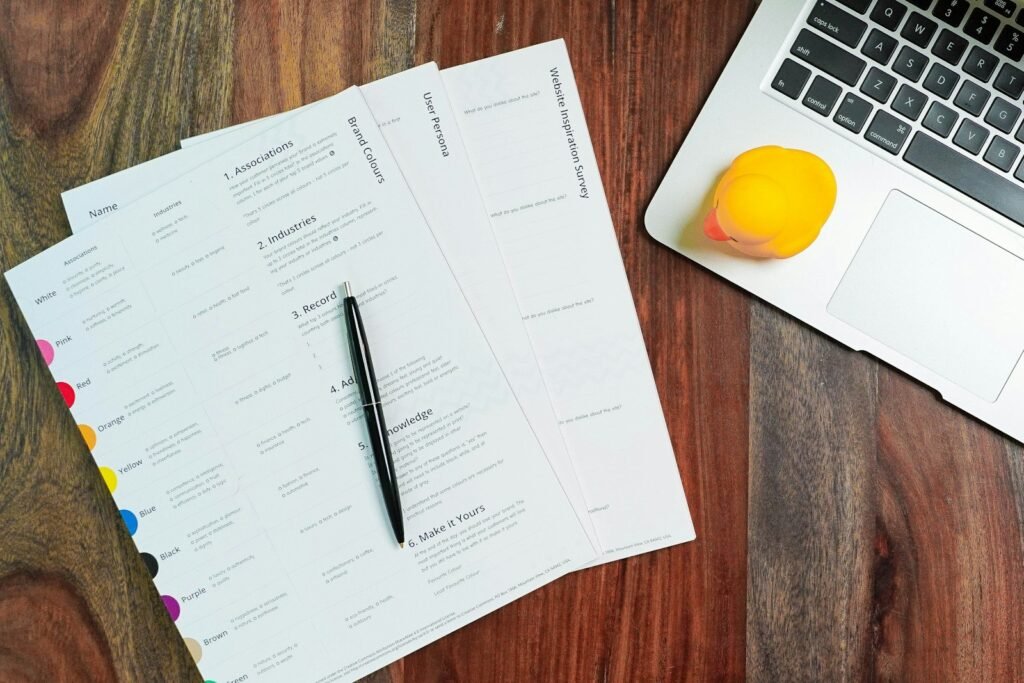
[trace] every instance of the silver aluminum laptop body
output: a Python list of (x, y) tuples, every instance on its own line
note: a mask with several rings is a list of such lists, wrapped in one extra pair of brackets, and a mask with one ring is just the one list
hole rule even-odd
[[(1024, 185), (1024, 101), (1024, 8), (1005, 0), (844, 0), (840, 1), (764, 0), (648, 208), (645, 226), (656, 240), (857, 351), (868, 352), (936, 389), (944, 399), (1020, 441), (1024, 441)], [(803, 252), (786, 260), (754, 260), (702, 234), (715, 182), (738, 154), (763, 144), (805, 149), (824, 158), (837, 176), (838, 194), (835, 210), (816, 242)]]

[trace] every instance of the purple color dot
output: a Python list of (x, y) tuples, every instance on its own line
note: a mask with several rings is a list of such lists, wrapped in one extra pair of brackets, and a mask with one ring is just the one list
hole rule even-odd
[(173, 622), (176, 621), (180, 615), (180, 606), (176, 599), (167, 595), (162, 595), (161, 599), (169, 614)]

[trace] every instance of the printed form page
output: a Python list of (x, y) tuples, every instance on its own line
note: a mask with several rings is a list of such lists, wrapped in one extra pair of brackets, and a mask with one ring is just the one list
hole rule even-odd
[[(430, 62), (360, 88), (404, 176), (515, 393), (595, 548), (602, 547), (595, 531), (575, 468), (570, 458), (495, 238), (436, 65)], [(102, 216), (104, 206), (110, 214), (163, 182), (165, 178), (179, 175), (214, 155), (280, 123), (303, 109), (236, 126), (203, 137), (203, 145), (181, 143), (187, 148), (64, 193), (65, 206), (73, 231), (84, 230)]]
[(607, 561), (694, 539), (694, 531), (623, 265), (565, 43), (559, 40), (441, 71), (530, 335), (581, 481)]
[[(74, 236), (7, 273), (8, 282), (166, 604), (204, 676), (213, 680), (318, 681), (355, 680), (592, 559), (591, 545), (470, 311), (360, 94), (352, 88), (324, 105), (295, 117), (116, 211), (96, 227)], [(375, 481), (336, 301), (341, 281), (353, 281), (370, 332), (403, 494), (409, 538), (405, 550), (395, 546)]]

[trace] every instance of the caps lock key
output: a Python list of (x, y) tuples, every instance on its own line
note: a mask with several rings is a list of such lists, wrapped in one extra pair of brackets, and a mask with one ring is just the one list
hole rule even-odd
[(816, 3), (806, 21), (809, 25), (853, 48), (857, 47), (867, 28), (866, 23), (843, 10), (828, 2), (821, 1)]

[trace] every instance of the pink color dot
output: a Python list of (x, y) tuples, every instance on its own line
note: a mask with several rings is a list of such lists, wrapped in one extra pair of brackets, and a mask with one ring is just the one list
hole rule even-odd
[(52, 362), (54, 358), (54, 350), (51, 344), (47, 340), (38, 339), (37, 344), (38, 348), (44, 359), (45, 363), (49, 366)]
[(180, 615), (180, 606), (176, 599), (171, 596), (166, 595), (162, 595), (161, 599), (170, 616), (172, 621), (176, 621)]

